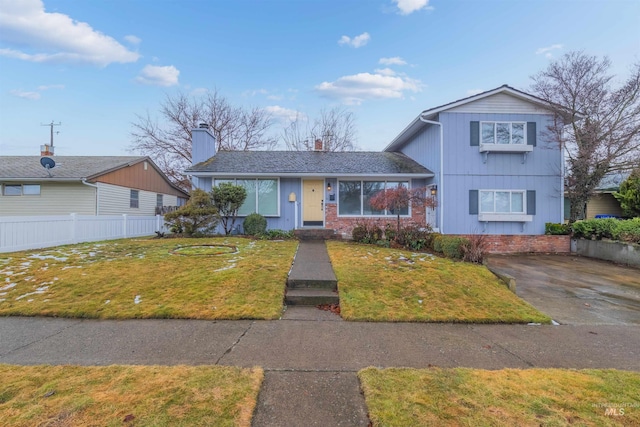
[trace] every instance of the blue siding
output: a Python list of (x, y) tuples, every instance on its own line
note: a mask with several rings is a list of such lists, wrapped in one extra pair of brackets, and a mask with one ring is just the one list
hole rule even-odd
[(413, 159), (423, 166), (432, 171), (435, 175), (433, 183), (437, 183), (440, 171), (440, 130), (438, 125), (429, 125), (414, 136), (411, 141), (403, 146), (400, 151), (404, 154)]
[[(440, 113), (440, 120), (443, 124), (445, 137), (444, 152), (444, 195), (445, 233), (450, 234), (485, 233), (490, 234), (543, 234), (545, 222), (562, 222), (561, 177), (561, 155), (559, 145), (546, 139), (544, 133), (551, 116), (531, 114), (487, 114), (465, 113)], [(470, 145), (470, 121), (501, 121), (513, 121), (536, 122), (537, 131), (537, 146), (527, 156), (523, 165), (523, 154), (497, 153), (489, 153), (485, 164), (478, 147)], [(500, 189), (536, 190), (536, 213), (532, 222), (524, 223), (512, 222), (494, 222), (482, 223), (477, 220), (477, 215), (469, 215), (469, 190)]]

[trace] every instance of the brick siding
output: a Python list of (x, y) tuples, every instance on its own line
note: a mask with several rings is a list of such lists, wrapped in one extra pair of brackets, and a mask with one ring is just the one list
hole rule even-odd
[(570, 253), (570, 236), (566, 235), (484, 235), (486, 244), (486, 249), (487, 253)]
[[(343, 237), (350, 238), (352, 230), (359, 222), (368, 221), (376, 221), (382, 229), (388, 223), (396, 225), (397, 218), (388, 216), (382, 217), (339, 217), (337, 214), (337, 204), (327, 204), (325, 207), (325, 228), (334, 230)], [(414, 224), (426, 224), (425, 207), (411, 208), (412, 217), (401, 217), (401, 224), (405, 225)]]

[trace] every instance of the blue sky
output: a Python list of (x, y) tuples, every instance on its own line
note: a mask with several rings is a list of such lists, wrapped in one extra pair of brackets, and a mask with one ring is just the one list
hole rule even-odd
[(549, 61), (575, 49), (597, 56), (609, 56), (613, 63), (612, 72), (624, 80), (632, 64), (640, 60), (640, 0), (571, 1), (565, 0), (344, 0), (332, 1), (291, 0), (183, 1), (155, 0), (140, 1), (110, 0), (0, 0), (0, 155), (38, 155), (40, 145), (49, 142), (49, 128), (40, 124), (62, 122), (55, 137), (56, 155), (129, 155), (130, 133), (137, 114), (155, 115), (163, 98), (179, 91), (195, 95), (215, 88), (235, 105), (267, 108), (274, 116), (273, 133), (277, 135), (288, 117), (297, 113), (312, 120), (322, 108), (343, 107), (355, 113), (360, 149), (377, 151), (385, 147), (420, 111), (506, 84), (527, 91), (531, 75), (545, 68)]

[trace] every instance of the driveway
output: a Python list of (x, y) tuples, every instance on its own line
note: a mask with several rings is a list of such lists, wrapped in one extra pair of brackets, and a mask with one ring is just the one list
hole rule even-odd
[(489, 258), (488, 265), (517, 278), (517, 295), (551, 317), (560, 324), (579, 325), (640, 325), (640, 270), (590, 258), (568, 255), (494, 255)]

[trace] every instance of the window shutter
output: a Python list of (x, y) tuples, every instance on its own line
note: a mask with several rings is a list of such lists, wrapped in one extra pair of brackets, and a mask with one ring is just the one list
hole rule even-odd
[(479, 209), (478, 202), (479, 204), (478, 195), (478, 190), (469, 190), (469, 214), (474, 215), (472, 214), (477, 214), (479, 213)]
[(537, 142), (536, 122), (527, 122), (527, 145), (529, 145), (536, 146)]
[(536, 213), (536, 192), (534, 191), (527, 191), (527, 215), (535, 215)]
[(479, 146), (480, 137), (479, 132), (479, 121), (471, 121), (470, 124), (470, 145), (473, 146)]

